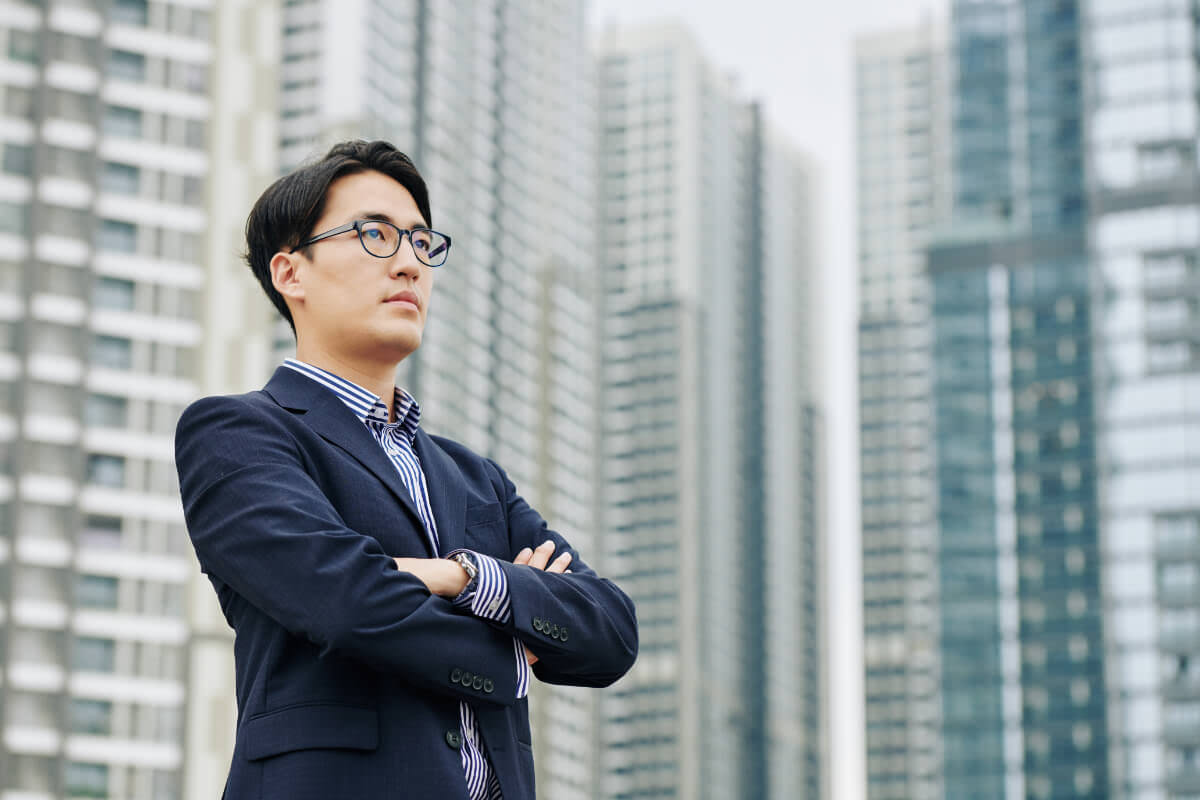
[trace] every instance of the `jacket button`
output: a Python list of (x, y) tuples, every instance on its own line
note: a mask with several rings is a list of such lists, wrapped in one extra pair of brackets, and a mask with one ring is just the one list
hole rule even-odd
[(471, 685), (473, 677), (472, 673), (468, 671), (464, 671), (461, 677), (460, 682), (464, 687), (468, 687)]
[(494, 683), (492, 679), (485, 679), (483, 683), (483, 691), (489, 694), (493, 693), (494, 689)]
[(556, 639), (556, 640), (560, 638), (560, 630), (558, 625), (554, 624), (551, 630), (550, 634), (551, 638)]
[(543, 632), (543, 622), (540, 617), (533, 617), (533, 626), (536, 631)]
[(475, 675), (471, 683), (471, 687), (477, 691), (482, 689), (484, 681), (481, 676)]
[(450, 679), (452, 683), (458, 683), (461, 679), (463, 670), (459, 668), (456, 668), (451, 671)]
[(461, 735), (458, 731), (450, 730), (445, 733), (445, 740), (448, 746), (455, 750), (460, 750), (462, 745), (462, 739)]
[(563, 642), (567, 641), (568, 637), (568, 630), (565, 626), (560, 629), (560, 633), (559, 640)]

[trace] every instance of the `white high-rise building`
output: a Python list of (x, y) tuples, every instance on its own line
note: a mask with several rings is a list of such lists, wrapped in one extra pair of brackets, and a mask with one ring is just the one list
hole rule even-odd
[(685, 28), (670, 24), (606, 30), (600, 40), (603, 326), (603, 545), (607, 571), (637, 603), (642, 651), (632, 673), (601, 697), (599, 797), (665, 797), (823, 797), (823, 686), (819, 458), (820, 423), (810, 365), (810, 176), (803, 161), (767, 129), (758, 108), (742, 100), (732, 80), (709, 63)]
[[(300, 0), (284, 3), (280, 142), (281, 166), (286, 169), (323, 152), (334, 140), (383, 137), (411, 156), (429, 185), (433, 227), (453, 237), (449, 262), (438, 270), (423, 346), (401, 366), (398, 381), (421, 402), (423, 425), (497, 459), (526, 499), (592, 563), (602, 569), (596, 536), (598, 391), (594, 68), (587, 47), (583, 0), (474, 0), (458, 4), (397, 0)], [(534, 685), (531, 710), (540, 797), (591, 798), (594, 784), (594, 691)], [(290, 331), (278, 335), (281, 352), (292, 346)]]
[[(280, 42), (282, 35), (280, 3), (257, 0), (215, 0), (211, 32), (215, 51), (210, 90), (214, 112), (210, 118), (207, 200), (209, 218), (204, 257), (206, 275), (201, 316), (205, 330), (197, 378), (199, 395), (238, 393), (259, 387), (274, 367), (273, 339), (278, 316), (244, 261), (246, 216), (260, 193), (278, 176), (278, 151)], [(184, 735), (183, 800), (205, 800), (221, 796), (233, 747), (236, 716), (232, 631), (218, 605), (212, 584), (192, 557), (189, 591), (188, 692)]]
[(925, 249), (935, 225), (948, 217), (950, 201), (949, 88), (946, 28), (930, 20), (917, 28), (860, 37), (856, 43), (857, 211), (859, 310), (858, 319), (861, 499), (866, 735), (868, 794), (870, 800), (940, 798), (941, 696), (937, 690), (939, 635), (936, 495), (933, 476), (930, 293), (925, 272)]
[(8, 800), (88, 796), (166, 800), (181, 797), (184, 711), (188, 678), (186, 588), (192, 565), (174, 476), (172, 436), (181, 407), (197, 393), (206, 213), (212, 3), (117, 0), (105, 4), (0, 2), (0, 477), (0, 796)]

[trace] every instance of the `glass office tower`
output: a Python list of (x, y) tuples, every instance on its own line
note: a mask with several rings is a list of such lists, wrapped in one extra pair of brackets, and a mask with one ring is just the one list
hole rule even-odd
[(925, 249), (935, 225), (949, 214), (950, 186), (947, 32), (944, 24), (930, 20), (913, 29), (862, 36), (856, 43), (857, 162), (859, 298), (858, 336), (861, 496), (867, 793), (872, 800), (930, 800), (941, 797), (941, 721), (936, 504), (932, 441), (932, 338)]
[(928, 252), (934, 338), (934, 382), (945, 797), (1195, 797), (1200, 724), (1193, 665), (1200, 643), (1195, 482), (1200, 460), (1188, 447), (1193, 430), (1195, 270), (1200, 203), (1197, 191), (1195, 22), (1191, 5), (1180, 0), (1017, 2), (955, 2), (952, 22), (954, 198), (952, 221)]
[(600, 47), (603, 289), (603, 544), (606, 568), (638, 605), (642, 652), (631, 674), (601, 696), (600, 796), (608, 798), (823, 797), (824, 787), (824, 694), (820, 450), (821, 423), (811, 366), (811, 209), (809, 169), (677, 24), (605, 30)]

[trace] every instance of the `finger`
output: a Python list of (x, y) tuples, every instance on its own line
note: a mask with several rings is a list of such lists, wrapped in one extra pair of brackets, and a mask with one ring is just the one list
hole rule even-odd
[(514, 565), (515, 564), (523, 565), (528, 564), (533, 552), (532, 548), (525, 547), (519, 552), (513, 560)]
[(546, 571), (554, 573), (563, 573), (571, 562), (573, 555), (569, 552), (565, 552), (560, 555), (547, 567)]
[(529, 565), (534, 567), (540, 570), (544, 570), (549, 560), (555, 549), (554, 540), (547, 540), (537, 547), (530, 558)]
[(531, 666), (538, 661), (538, 657), (535, 655), (526, 647), (524, 650), (527, 664)]

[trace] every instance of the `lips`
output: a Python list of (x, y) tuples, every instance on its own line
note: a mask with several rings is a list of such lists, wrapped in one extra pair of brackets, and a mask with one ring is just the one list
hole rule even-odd
[(403, 290), (386, 298), (385, 303), (408, 303), (418, 310), (420, 309), (420, 303), (419, 296), (414, 292), (410, 290)]

